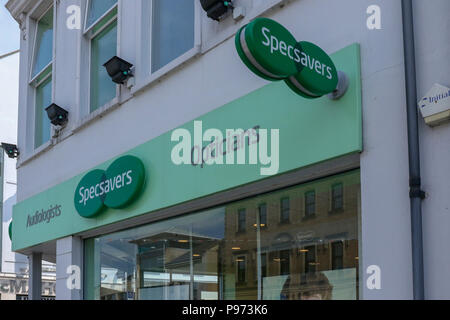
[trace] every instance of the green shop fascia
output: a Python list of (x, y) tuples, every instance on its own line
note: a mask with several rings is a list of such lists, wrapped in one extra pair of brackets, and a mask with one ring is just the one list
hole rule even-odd
[[(329, 57), (319, 53), (307, 55), (321, 62), (308, 62), (312, 68), (297, 65), (296, 54), (301, 60), (303, 52), (316, 50), (316, 46), (308, 43), (296, 42), (294, 38), (271, 22), (259, 21), (240, 30), (237, 36), (237, 50), (244, 63), (256, 74), (273, 82), (200, 117), (195, 121), (202, 121), (203, 128), (215, 128), (225, 133), (227, 129), (250, 128), (278, 129), (280, 134), (278, 175), (353, 153), (361, 153), (362, 147), (360, 56), (359, 45), (353, 44), (340, 50)], [(260, 174), (261, 164), (251, 165), (213, 165), (207, 166), (177, 165), (170, 159), (174, 143), (171, 139), (172, 132), (168, 132), (117, 157), (15, 205), (11, 233), (13, 251), (23, 252), (30, 248), (72, 235), (95, 234), (96, 229), (110, 225), (118, 225), (127, 220), (156, 212), (160, 210), (252, 183), (264, 179), (272, 179)], [(349, 87), (345, 95), (338, 100), (331, 100), (324, 96), (337, 86), (337, 68), (345, 73), (349, 80)], [(252, 40), (271, 55), (278, 55), (278, 59), (287, 59), (290, 65), (277, 69), (272, 67), (282, 64), (273, 64), (263, 53), (258, 57), (251, 44)], [(182, 126), (194, 136), (194, 120)], [(310, 81), (311, 77), (319, 77), (318, 81)]]

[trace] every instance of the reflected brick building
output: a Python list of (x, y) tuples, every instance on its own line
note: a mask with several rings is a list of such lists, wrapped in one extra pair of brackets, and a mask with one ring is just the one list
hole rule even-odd
[[(353, 270), (354, 279), (340, 279), (342, 286), (347, 287), (357, 294), (358, 246), (359, 174), (353, 172), (265, 195), (232, 204), (226, 207), (225, 224), (225, 251), (232, 253), (226, 256), (225, 268), (227, 274), (235, 274), (235, 280), (229, 279), (225, 285), (225, 292), (235, 292), (237, 299), (258, 299), (258, 286), (261, 296), (275, 298), (273, 295), (280, 295), (280, 299), (301, 299), (306, 293), (301, 287), (307, 288), (307, 273), (328, 273), (339, 270)], [(258, 239), (261, 243), (258, 249)]]

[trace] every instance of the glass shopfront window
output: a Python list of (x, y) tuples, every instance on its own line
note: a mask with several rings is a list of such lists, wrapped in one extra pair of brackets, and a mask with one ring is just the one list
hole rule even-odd
[[(358, 299), (358, 230), (360, 186), (360, 176), (357, 170), (231, 203), (221, 207), (162, 221), (120, 232), (85, 240), (85, 298), (107, 300), (121, 299), (136, 300), (234, 300), (255, 299), (274, 300), (287, 299), (291, 300), (312, 299)], [(330, 190), (336, 185), (341, 185), (344, 207), (338, 213), (329, 211), (334, 195)], [(315, 215), (305, 221), (305, 193), (315, 189)], [(289, 223), (280, 223), (280, 204), (285, 199), (289, 199)], [(257, 223), (263, 202), (265, 209), (266, 222), (264, 227)], [(237, 226), (242, 223), (240, 217), (244, 209), (248, 227), (243, 230)]]

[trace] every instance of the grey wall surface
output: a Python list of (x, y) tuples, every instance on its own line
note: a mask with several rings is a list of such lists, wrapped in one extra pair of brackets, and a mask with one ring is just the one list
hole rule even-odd
[[(361, 228), (362, 299), (412, 299), (412, 279), (405, 96), (401, 10), (400, 1), (384, 0), (298, 0), (286, 2), (283, 8), (266, 11), (264, 15), (283, 23), (298, 39), (315, 42), (330, 54), (354, 42), (361, 44), (364, 151), (361, 156), (362, 209)], [(39, 193), (180, 125), (221, 106), (268, 83), (253, 75), (242, 63), (235, 52), (233, 34), (239, 26), (231, 20), (218, 27), (203, 15), (202, 54), (162, 78), (116, 109), (94, 121), (34, 159), (20, 165), (18, 172), (18, 202)], [(450, 221), (448, 214), (448, 160), (449, 126), (445, 125), (435, 129), (421, 127), (423, 156), (424, 187), (431, 195), (424, 205), (425, 222), (426, 280), (431, 282), (426, 291), (429, 297), (449, 297), (441, 287), (450, 285), (450, 276), (443, 275), (450, 258), (444, 246), (449, 236), (445, 229)], [(450, 4), (447, 0), (417, 1), (415, 3), (419, 63), (419, 91), (425, 93), (434, 82), (449, 82), (448, 62), (449, 44), (429, 36), (449, 27), (447, 14)], [(80, 91), (76, 80), (84, 67), (78, 46), (82, 43), (81, 31), (65, 29), (65, 7), (80, 0), (60, 2), (56, 34), (55, 101), (75, 114), (80, 107)], [(140, 44), (136, 42), (139, 25), (136, 18), (136, 0), (120, 8), (122, 29), (120, 36), (122, 57), (133, 62), (137, 61)], [(21, 95), (19, 117), (19, 146), (26, 142), (26, 103), (30, 98), (26, 88), (29, 46), (27, 41), (22, 40), (21, 71)], [(382, 290), (369, 290), (365, 285), (366, 278), (365, 271), (369, 265), (379, 265), (382, 273)], [(370, 30), (366, 27), (367, 7), (373, 4), (379, 5), (382, 11), (382, 30)], [(253, 9), (271, 2), (266, 0), (239, 1)], [(77, 125), (70, 122), (67, 131)]]
[[(450, 124), (446, 123), (434, 128), (429, 127), (420, 119), (420, 134), (422, 177), (423, 189), (428, 193), (428, 197), (423, 203), (424, 260), (425, 282), (425, 295), (427, 299), (450, 299), (450, 276), (448, 269), (450, 262), (450, 254), (448, 247), (450, 240)], [(435, 83), (450, 87), (450, 1), (444, 0), (421, 1), (415, 0), (414, 3), (418, 99), (422, 99)]]

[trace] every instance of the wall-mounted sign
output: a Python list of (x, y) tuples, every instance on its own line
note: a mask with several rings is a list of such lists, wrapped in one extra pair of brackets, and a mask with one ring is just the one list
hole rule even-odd
[[(151, 215), (161, 210), (253, 183), (262, 180), (261, 171), (267, 161), (274, 165), (276, 160), (272, 156), (274, 141), (269, 133), (266, 139), (260, 131), (266, 128), (268, 132), (279, 130), (279, 152), (273, 152), (279, 156), (278, 175), (290, 172), (345, 155), (362, 152), (362, 128), (360, 50), (358, 44), (353, 44), (332, 54), (333, 62), (351, 78), (349, 89), (344, 98), (332, 103), (325, 99), (308, 100), (299, 98), (283, 81), (275, 81), (255, 90), (178, 127), (187, 131), (191, 141), (186, 161), (190, 165), (179, 165), (170, 158), (173, 152), (173, 131), (169, 131), (134, 148), (124, 155), (132, 155), (140, 159), (145, 166), (145, 181), (134, 201), (122, 209), (103, 209), (106, 205), (119, 206), (134, 196), (134, 192), (129, 184), (128, 172), (134, 183), (139, 176), (131, 165), (123, 164), (114, 169), (113, 161), (120, 156), (97, 166), (16, 204), (13, 209), (13, 236), (12, 249), (19, 252), (43, 243), (63, 238), (146, 215)], [(242, 144), (238, 138), (235, 152), (245, 151), (244, 161), (249, 165), (206, 165), (215, 154), (211, 138), (206, 139), (207, 132), (211, 127), (218, 133), (223, 133), (227, 150), (233, 150), (233, 135), (246, 139)], [(52, 217), (52, 213), (42, 215), (52, 219), (49, 223), (42, 222), (27, 228), (29, 214), (49, 210), (57, 204), (63, 210), (59, 217)], [(250, 151), (252, 146), (258, 146), (257, 165), (250, 165)], [(242, 132), (226, 134), (230, 128), (242, 128)], [(76, 212), (81, 212), (87, 216), (98, 216), (92, 219), (83, 218)], [(199, 150), (191, 164), (192, 149)], [(274, 112), (274, 108), (283, 105), (283, 112)], [(200, 158), (202, 148), (208, 157)], [(106, 200), (118, 200), (117, 205)], [(198, 122), (203, 124), (204, 129), (199, 129)], [(96, 169), (101, 169), (99, 174), (92, 173)], [(268, 149), (261, 153), (261, 145)], [(266, 160), (259, 162), (262, 154)], [(112, 192), (120, 194), (111, 198)], [(84, 177), (91, 172), (92, 178)], [(123, 189), (129, 186), (129, 193)], [(216, 146), (221, 145), (218, 138)], [(240, 160), (235, 157), (235, 164)], [(139, 182), (135, 190), (139, 190)]]
[(97, 169), (88, 173), (82, 178), (77, 187), (75, 192), (74, 201), (75, 207), (80, 216), (87, 218), (92, 218), (96, 216), (106, 207), (117, 209), (122, 208), (130, 204), (139, 194), (144, 184), (145, 178), (145, 169), (141, 160), (133, 156), (125, 156), (118, 159), (111, 164), (106, 171)]
[(258, 18), (238, 31), (235, 41), (237, 50), (239, 55), (245, 64), (255, 73), (259, 76), (272, 81), (285, 79), (290, 76), (295, 75), (298, 71), (295, 60), (300, 61), (300, 51), (296, 47), (297, 43), (296, 40), (288, 30), (278, 23), (272, 20), (265, 18)]
[(49, 223), (54, 219), (60, 216), (62, 212), (62, 206), (57, 204), (53, 205), (50, 205), (50, 207), (45, 209), (37, 210), (36, 209), (35, 213), (27, 216), (27, 222), (26, 226), (27, 228), (43, 223)]
[(237, 32), (235, 39), (236, 49), (241, 59), (248, 68), (257, 75), (269, 81), (285, 80), (287, 85), (296, 93), (306, 98), (318, 98), (331, 93), (338, 89), (339, 76), (333, 61), (321, 48), (309, 42), (303, 41), (297, 42), (293, 35), (284, 27), (275, 21), (267, 18), (257, 18)]
[(450, 88), (446, 87), (439, 84), (435, 84), (427, 93), (426, 96), (421, 99), (419, 103), (419, 108), (423, 117), (424, 117), (426, 124), (432, 126), (436, 126), (450, 119)]

